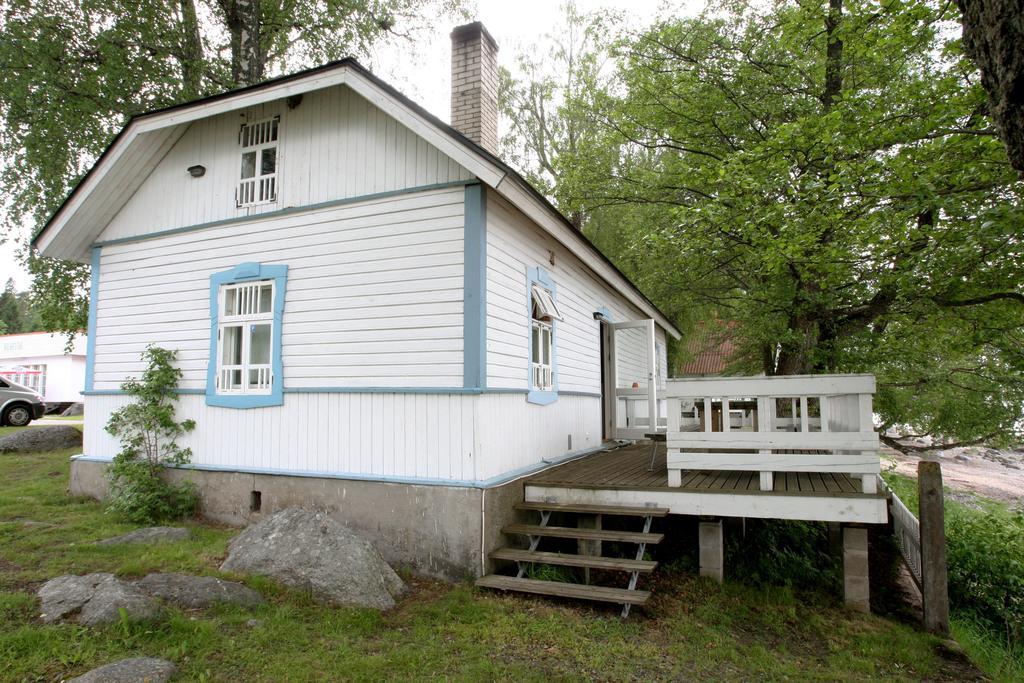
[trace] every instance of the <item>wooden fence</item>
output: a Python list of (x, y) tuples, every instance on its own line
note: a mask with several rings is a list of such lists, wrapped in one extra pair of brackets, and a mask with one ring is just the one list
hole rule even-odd
[(664, 393), (668, 406), (667, 462), (669, 486), (679, 486), (684, 470), (738, 470), (759, 472), (761, 490), (773, 490), (775, 472), (842, 473), (860, 477), (863, 493), (876, 493), (880, 467), (878, 453), (879, 441), (873, 425), (872, 404), (875, 382), (872, 375), (808, 375), (775, 377), (723, 377), (668, 380)]

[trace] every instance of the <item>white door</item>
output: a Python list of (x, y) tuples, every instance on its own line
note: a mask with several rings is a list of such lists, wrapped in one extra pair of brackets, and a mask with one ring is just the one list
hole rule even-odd
[(643, 439), (644, 435), (659, 430), (657, 388), (657, 363), (655, 339), (655, 325), (652, 318), (611, 324), (612, 338), (610, 367), (605, 369), (609, 380), (605, 383), (606, 391), (614, 391), (614, 400), (608, 402), (613, 412), (610, 421), (613, 426), (612, 437), (618, 439)]

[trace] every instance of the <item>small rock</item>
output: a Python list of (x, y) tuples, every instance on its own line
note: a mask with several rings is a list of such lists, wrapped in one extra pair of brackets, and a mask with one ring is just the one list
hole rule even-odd
[(34, 427), (23, 429), (0, 438), (0, 453), (31, 452), (41, 452), (58, 450), (67, 448), (78, 447), (82, 446), (82, 431), (72, 426), (64, 425)]
[(249, 619), (246, 623), (246, 627), (254, 628), (259, 627), (263, 625), (263, 620), (252, 618), (254, 619)]
[(263, 604), (264, 600), (258, 592), (240, 583), (228, 581), (213, 577), (197, 576), (175, 573), (154, 573), (143, 578), (135, 585), (144, 593), (167, 601), (186, 609), (201, 609), (220, 603), (236, 604), (246, 607), (253, 607)]
[(105, 665), (68, 681), (68, 683), (167, 683), (176, 671), (176, 666), (169, 661), (153, 658), (131, 658)]
[(394, 599), (406, 590), (405, 585), (372, 544), (358, 536), (341, 523), (322, 512), (315, 512), (289, 507), (247, 528), (230, 542), (228, 557), (221, 567), (223, 571), (241, 572), (266, 576), (293, 588), (310, 591), (318, 601), (341, 605), (353, 605), (385, 610), (394, 606)]
[(79, 623), (89, 626), (120, 621), (120, 612), (123, 608), (131, 620), (155, 619), (161, 615), (161, 610), (156, 601), (129, 584), (121, 581), (110, 573), (96, 573), (82, 576), (66, 575), (51, 579), (39, 589), (38, 595), (41, 600), (41, 618), (46, 624), (77, 615)]
[(170, 542), (189, 540), (192, 535), (191, 529), (186, 528), (162, 526), (138, 529), (119, 536), (98, 541), (96, 545), (117, 545), (135, 543), (147, 543)]
[(964, 463), (970, 462), (971, 458), (969, 456), (962, 454), (957, 454), (954, 458), (956, 461)]

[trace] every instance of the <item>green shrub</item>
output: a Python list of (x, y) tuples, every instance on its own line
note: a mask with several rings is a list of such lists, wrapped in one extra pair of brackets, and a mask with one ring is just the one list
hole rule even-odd
[[(996, 634), (1007, 650), (1019, 658), (1024, 647), (1024, 551), (1024, 512), (1011, 509), (1000, 503), (979, 498), (964, 504), (947, 495), (945, 499), (945, 521), (947, 545), (948, 587), (952, 612)], [(917, 482), (899, 476), (889, 476), (887, 482), (913, 512), (918, 514)]]
[(993, 630), (1001, 633), (1009, 649), (1020, 650), (1024, 644), (1024, 597), (1024, 516), (996, 506), (986, 505), (979, 511), (959, 505), (947, 506), (946, 536), (950, 603), (954, 610), (968, 611), (978, 620), (989, 625)]
[(120, 388), (135, 400), (111, 414), (105, 430), (121, 440), (122, 449), (115, 457), (108, 471), (111, 487), (109, 510), (137, 523), (146, 524), (193, 515), (198, 505), (198, 495), (194, 484), (188, 481), (174, 484), (167, 481), (164, 473), (167, 466), (178, 466), (190, 462), (192, 450), (178, 446), (177, 438), (193, 430), (196, 424), (191, 420), (175, 422), (176, 389), (182, 372), (172, 365), (177, 352), (150, 345), (142, 355), (147, 366), (140, 381), (132, 378), (123, 383)]
[(782, 585), (805, 589), (837, 590), (839, 585), (839, 569), (829, 550), (828, 528), (826, 523), (760, 519), (748, 519), (743, 534), (731, 533), (726, 535), (727, 566), (732, 577), (757, 585)]

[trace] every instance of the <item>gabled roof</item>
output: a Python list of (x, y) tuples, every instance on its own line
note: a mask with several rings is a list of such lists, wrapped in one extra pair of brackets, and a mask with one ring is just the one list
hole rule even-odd
[(677, 339), (680, 333), (666, 316), (536, 189), (495, 155), (469, 139), (377, 77), (351, 57), (325, 65), (223, 93), (132, 117), (37, 235), (31, 243), (45, 256), (88, 263), (91, 245), (193, 121), (308, 92), (341, 85), (349, 87), (467, 169), (483, 183), (494, 189), (592, 268), (600, 276)]

